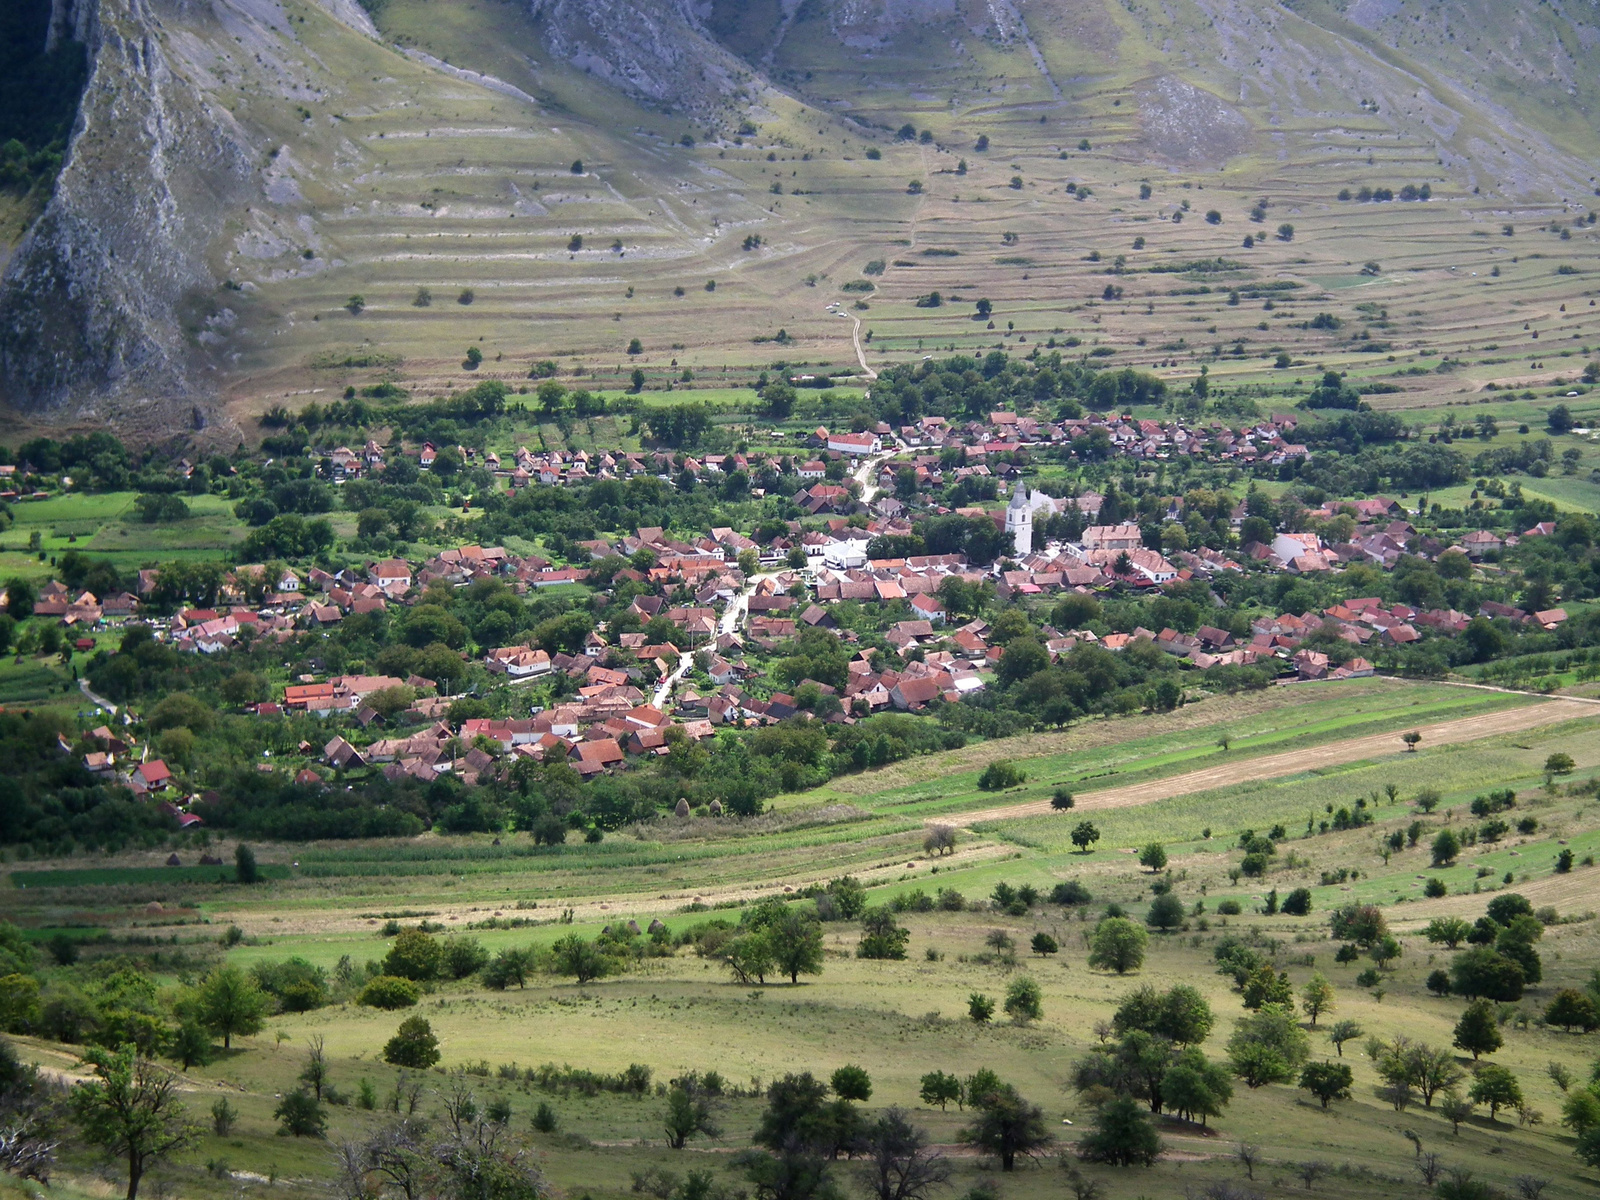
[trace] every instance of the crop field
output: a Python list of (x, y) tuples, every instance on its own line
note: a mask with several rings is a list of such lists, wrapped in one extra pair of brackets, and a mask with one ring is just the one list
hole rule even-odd
[[(165, 561), (211, 559), (243, 539), (247, 526), (232, 514), (233, 502), (219, 495), (184, 496), (191, 514), (187, 519), (153, 524), (144, 523), (133, 508), (136, 492), (70, 493), (12, 506), (13, 523), (0, 534), (0, 572), (5, 576), (48, 577), (48, 560), (72, 549), (108, 560), (126, 572)], [(27, 549), (34, 534), (40, 538), (36, 550)]]
[[(1096, 1028), (1136, 984), (1198, 986), (1218, 1016), (1205, 1052), (1217, 1058), (1242, 1008), (1228, 978), (1213, 971), (1210, 951), (1225, 933), (1250, 938), (1300, 987), (1317, 970), (1334, 984), (1337, 1016), (1373, 1034), (1447, 1045), (1462, 1002), (1429, 994), (1423, 981), (1448, 955), (1420, 934), (1436, 916), (1476, 917), (1495, 893), (1513, 890), (1561, 914), (1540, 943), (1546, 978), (1509, 1016), (1495, 1061), (1517, 1075), (1534, 1123), (1480, 1110), (1455, 1131), (1435, 1107), (1392, 1108), (1359, 1038), (1342, 1049), (1355, 1077), (1352, 1098), (1325, 1109), (1291, 1086), (1236, 1087), (1232, 1105), (1205, 1127), (1161, 1117), (1165, 1153), (1151, 1169), (1079, 1168), (1107, 1197), (1172, 1196), (1225, 1181), (1245, 1185), (1237, 1145), (1259, 1146), (1254, 1185), (1273, 1195), (1414, 1197), (1420, 1193), (1411, 1134), (1443, 1162), (1503, 1188), (1520, 1174), (1548, 1180), (1547, 1197), (1591, 1195), (1595, 1181), (1574, 1159), (1549, 1061), (1586, 1073), (1594, 1040), (1523, 1020), (1560, 987), (1581, 985), (1600, 953), (1594, 867), (1554, 868), (1560, 848), (1589, 864), (1600, 850), (1600, 811), (1582, 782), (1600, 772), (1599, 712), (1559, 701), (1540, 722), (1461, 743), (1422, 745), (1272, 778), (1249, 779), (1250, 755), (1294, 738), (1311, 747), (1372, 730), (1538, 711), (1540, 701), (1508, 694), (1386, 681), (1346, 681), (1086, 727), (1073, 747), (1019, 739), (1006, 746), (1031, 775), (1022, 792), (987, 796), (989, 805), (1023, 802), (1060, 778), (1089, 779), (1079, 811), (985, 820), (962, 827), (954, 854), (929, 858), (921, 846), (927, 813), (962, 824), (973, 750), (935, 757), (865, 775), (746, 824), (669, 819), (589, 845), (542, 848), (479, 836), (259, 849), (266, 881), (252, 888), (214, 881), (218, 867), (162, 867), (134, 853), (102, 862), (14, 863), (0, 909), (39, 943), (64, 930), (91, 955), (140, 954), (175, 983), (218, 959), (221, 928), (241, 931), (226, 960), (247, 968), (297, 955), (325, 970), (382, 959), (390, 930), (414, 925), (477, 938), (492, 953), (623, 922), (661, 919), (674, 936), (772, 893), (852, 872), (910, 933), (904, 961), (860, 960), (854, 922), (825, 923), (822, 973), (763, 986), (733, 983), (722, 964), (684, 949), (580, 986), (541, 973), (502, 992), (470, 981), (430, 984), (419, 1008), (440, 1040), (440, 1074), (424, 1074), (423, 1113), (434, 1113), (454, 1071), (487, 1101), (504, 1098), (520, 1131), (543, 1103), (556, 1113), (557, 1130), (532, 1135), (549, 1180), (568, 1194), (623, 1200), (641, 1171), (710, 1169), (720, 1185), (741, 1185), (729, 1155), (748, 1143), (765, 1103), (747, 1092), (787, 1072), (864, 1065), (873, 1079), (869, 1108), (902, 1105), (954, 1161), (956, 1195), (983, 1182), (1018, 1200), (1059, 1196), (1091, 1110), (1070, 1085), (1073, 1064), (1097, 1044)], [(183, 1195), (322, 1194), (334, 1142), (374, 1124), (400, 1078), (377, 1054), (404, 1014), (338, 1003), (269, 1018), (261, 1033), (182, 1077), (183, 1097), (200, 1112), (225, 1093), (240, 1115), (226, 1137), (209, 1133), (161, 1177)], [(1056, 1149), (1006, 1175), (959, 1140), (970, 1113), (921, 1101), (920, 1077), (937, 1069), (964, 1076), (989, 1067), (1044, 1109)], [(718, 1136), (666, 1149), (660, 1095), (591, 1091), (530, 1072), (543, 1063), (614, 1075), (638, 1062), (662, 1083), (687, 1071), (717, 1070), (737, 1092), (721, 1102)], [(1136, 863), (1137, 846), (1164, 844), (1170, 884), (1189, 912), (1182, 929), (1153, 935), (1142, 971), (1122, 977), (1086, 965), (1088, 932), (1107, 903), (1143, 917), (1157, 876)], [(311, 1039), (322, 1039), (336, 1090), (348, 1096), (369, 1085), (379, 1110), (332, 1106), (329, 1141), (274, 1136), (276, 1098), (292, 1089)], [(1362, 962), (1335, 962), (1326, 914), (1349, 902), (1379, 904), (1402, 945), (1401, 957), (1361, 985)], [(1437, 828), (1469, 828), (1468, 802), (1497, 788), (1514, 788), (1527, 829), (1467, 848), (1453, 865), (1429, 870), (1427, 845)], [(965, 1017), (969, 993), (1001, 994), (1020, 976), (1038, 982), (1044, 1011), (1037, 1021), (976, 1024)], [(1003, 883), (1048, 890), (1069, 879), (1092, 893), (1089, 906), (1034, 905), (1020, 915), (971, 907)], [(1239, 878), (1240, 832), (1283, 826), (1278, 861), (1264, 878)], [(1224, 754), (1237, 757), (1244, 776), (1229, 787), (1182, 791), (1185, 769)], [(1094, 798), (1165, 777), (1180, 791), (1134, 807), (1098, 806)], [(71, 1047), (19, 1038), (23, 1051), (51, 1067), (73, 1070)], [(1300, 886), (1311, 894), (1307, 916), (1267, 915), (1263, 905)], [(918, 911), (938, 888), (961, 892), (970, 911)], [(1338, 1060), (1324, 1019), (1310, 1034), (1313, 1058)], [(1560, 752), (1572, 756), (1573, 773), (1550, 783), (1542, 764)], [(1101, 838), (1081, 853), (1067, 836), (1086, 817)], [(1390, 851), (1385, 839), (1420, 820), (1421, 840)], [(1337, 810), (1366, 812), (1362, 825), (1327, 827)], [(1055, 938), (1059, 953), (1027, 953), (1036, 932)], [(994, 951), (996, 931), (1017, 946), (1015, 961)], [(1427, 786), (1438, 807), (1420, 813), (1415, 798)], [(1445, 892), (1424, 898), (1422, 881), (1437, 878)], [(76, 1163), (66, 1188), (90, 1187)]]

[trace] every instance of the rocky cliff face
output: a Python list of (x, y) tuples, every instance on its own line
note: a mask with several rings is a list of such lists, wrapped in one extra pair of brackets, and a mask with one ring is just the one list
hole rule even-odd
[(640, 100), (668, 111), (682, 111), (705, 117), (722, 107), (752, 76), (748, 68), (711, 37), (706, 25), (713, 6), (706, 0), (531, 0), (530, 8), (552, 53)]
[(190, 303), (218, 287), (205, 259), (228, 205), (242, 200), (251, 188), (251, 151), (241, 130), (174, 70), (168, 55), (161, 0), (58, 0), (51, 37), (77, 36), (87, 44), (91, 69), (66, 161), (46, 209), (12, 255), (0, 285), (0, 392), (19, 410), (70, 416), (104, 415), (177, 402), (187, 406), (197, 394), (183, 318)]

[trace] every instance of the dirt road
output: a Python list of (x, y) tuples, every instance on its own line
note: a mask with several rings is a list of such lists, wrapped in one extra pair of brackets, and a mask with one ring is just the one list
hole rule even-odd
[[(1318, 768), (1406, 753), (1398, 732), (1365, 736), (1266, 756), (1231, 759), (1219, 751), (1217, 765), (1149, 782), (1077, 794), (1075, 811), (1129, 807), (1260, 779), (1283, 777)], [(1530, 706), (1419, 727), (1422, 748), (1470, 741), (1580, 718), (1600, 719), (1600, 711), (1588, 704), (1566, 700), (1554, 700)], [(1036, 800), (971, 812), (929, 818), (927, 823), (972, 825), (981, 822), (1041, 815), (1052, 812), (1049, 800)]]

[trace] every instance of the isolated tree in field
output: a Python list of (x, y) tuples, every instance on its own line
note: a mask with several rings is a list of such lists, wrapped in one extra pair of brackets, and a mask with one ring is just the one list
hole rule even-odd
[(682, 1150), (689, 1139), (700, 1133), (713, 1138), (719, 1136), (721, 1131), (716, 1122), (712, 1099), (702, 1088), (687, 1086), (683, 1080), (676, 1081), (668, 1092), (664, 1126), (669, 1148)]
[(1439, 1111), (1444, 1118), (1452, 1123), (1453, 1135), (1458, 1136), (1460, 1124), (1471, 1117), (1474, 1107), (1473, 1101), (1454, 1092), (1448, 1092), (1441, 1098)]
[(869, 1074), (863, 1067), (852, 1065), (846, 1065), (835, 1070), (830, 1077), (830, 1085), (837, 1096), (845, 1100), (863, 1102), (869, 1100), (873, 1090)]
[(259, 881), (259, 869), (253, 849), (245, 844), (241, 843), (236, 846), (235, 857), (235, 865), (236, 881), (241, 884), (253, 884)]
[(1158, 872), (1166, 867), (1168, 859), (1164, 846), (1158, 842), (1152, 842), (1142, 849), (1139, 859), (1140, 864), (1154, 872)]
[(920, 1097), (923, 1103), (930, 1106), (937, 1104), (942, 1110), (946, 1110), (949, 1102), (959, 1102), (962, 1095), (962, 1087), (958, 1077), (937, 1070), (921, 1077)]
[(1295, 1022), (1292, 1010), (1282, 1005), (1268, 1004), (1252, 1016), (1238, 1020), (1228, 1043), (1228, 1053), (1231, 1069), (1249, 1087), (1254, 1089), (1267, 1084), (1292, 1080), (1309, 1056), (1309, 1039)]
[(136, 1200), (142, 1178), (149, 1167), (189, 1146), (199, 1133), (186, 1119), (186, 1110), (178, 1100), (175, 1075), (138, 1055), (130, 1046), (118, 1051), (92, 1046), (85, 1051), (84, 1063), (93, 1068), (95, 1078), (74, 1085), (68, 1097), (69, 1109), (87, 1141), (126, 1163), (128, 1178), (126, 1200)]
[(1571, 755), (1565, 753), (1557, 752), (1548, 756), (1544, 765), (1544, 773), (1550, 776), (1563, 776), (1571, 774), (1575, 770), (1576, 764)]
[(1494, 1064), (1486, 1064), (1478, 1068), (1475, 1078), (1469, 1090), (1469, 1097), (1476, 1103), (1489, 1106), (1491, 1122), (1496, 1120), (1500, 1108), (1520, 1108), (1525, 1101), (1515, 1075), (1507, 1068)]
[(929, 1200), (933, 1193), (947, 1184), (953, 1172), (953, 1166), (946, 1157), (928, 1146), (925, 1133), (910, 1122), (906, 1113), (898, 1107), (889, 1107), (866, 1129), (858, 1151), (861, 1162), (857, 1175), (865, 1189), (881, 1200)]
[(1095, 1114), (1095, 1128), (1079, 1142), (1078, 1153), (1084, 1160), (1126, 1167), (1137, 1165), (1148, 1166), (1153, 1164), (1161, 1151), (1162, 1145), (1151, 1118), (1131, 1097), (1117, 1096), (1101, 1106)]
[(1041, 931), (1034, 934), (1030, 944), (1033, 953), (1043, 956), (1055, 955), (1059, 950), (1059, 945), (1056, 939), (1050, 934)]
[(791, 984), (797, 984), (799, 974), (821, 974), (823, 959), (823, 936), (820, 922), (791, 908), (787, 909), (768, 927), (767, 934), (775, 965), (781, 972), (789, 977)]
[(1600, 1011), (1590, 996), (1575, 989), (1567, 988), (1559, 991), (1546, 1008), (1544, 1018), (1548, 1025), (1561, 1026), (1563, 1030), (1570, 1033), (1573, 1026), (1578, 1026), (1581, 1032), (1588, 1033), (1600, 1026)]
[(260, 1031), (269, 1003), (268, 999), (253, 978), (234, 966), (224, 965), (214, 969), (202, 980), (197, 993), (197, 1014), (202, 1025), (215, 1035), (223, 1037), (225, 1049), (231, 1048), (231, 1037), (252, 1035)]
[(1037, 982), (1027, 976), (1019, 976), (1008, 985), (1004, 1006), (1005, 1012), (1018, 1024), (1026, 1024), (1042, 1017), (1042, 992)]
[(968, 1003), (969, 1018), (975, 1023), (984, 1024), (991, 1020), (995, 1009), (995, 1002), (992, 997), (976, 992), (969, 994)]
[(1072, 843), (1083, 853), (1089, 853), (1094, 843), (1100, 839), (1100, 833), (1093, 823), (1088, 821), (1082, 821), (1074, 827), (1070, 836)]
[(1353, 1078), (1353, 1071), (1347, 1064), (1326, 1062), (1318, 1063), (1313, 1062), (1305, 1065), (1300, 1074), (1299, 1086), (1316, 1097), (1325, 1110), (1333, 1099), (1349, 1099)]
[(969, 1099), (975, 1110), (974, 1122), (962, 1131), (961, 1137), (998, 1158), (1003, 1171), (1013, 1171), (1018, 1154), (1030, 1156), (1049, 1147), (1054, 1142), (1040, 1108), (1021, 1097), (1010, 1084), (999, 1085)]
[(1051, 806), (1054, 811), (1064, 811), (1072, 809), (1075, 805), (1075, 798), (1071, 792), (1063, 788), (1057, 788), (1052, 792)]
[(1342, 1058), (1342, 1048), (1345, 1043), (1361, 1037), (1364, 1031), (1358, 1022), (1346, 1019), (1335, 1022), (1328, 1030), (1328, 1038), (1335, 1046), (1338, 1056)]
[(1457, 1048), (1470, 1053), (1475, 1061), (1483, 1054), (1491, 1054), (1502, 1047), (1503, 1037), (1497, 1023), (1494, 1004), (1485, 998), (1470, 1002), (1455, 1026), (1453, 1044)]
[(1402, 742), (1406, 745), (1409, 752), (1415, 752), (1417, 746), (1422, 739), (1421, 732), (1412, 730), (1401, 735)]
[(482, 979), (486, 986), (498, 990), (504, 990), (514, 983), (521, 989), (525, 988), (528, 976), (533, 967), (533, 954), (530, 950), (513, 948), (501, 951), (483, 968)]
[(303, 1090), (284, 1094), (273, 1115), (278, 1120), (280, 1134), (286, 1136), (322, 1138), (325, 1134), (327, 1117), (322, 1105), (316, 1098)]
[(1130, 920), (1118, 916), (1101, 919), (1093, 932), (1088, 963), (1091, 967), (1115, 971), (1119, 975), (1138, 970), (1142, 966), (1149, 936), (1144, 929)]
[(1158, 896), (1153, 900), (1145, 918), (1146, 924), (1153, 928), (1164, 932), (1182, 926), (1185, 916), (1183, 903), (1175, 894), (1168, 892)]
[(1460, 854), (1460, 842), (1455, 833), (1448, 829), (1440, 832), (1434, 840), (1431, 847), (1432, 865), (1437, 868), (1451, 865)]
[(395, 1034), (385, 1045), (382, 1052), (383, 1060), (393, 1065), (420, 1070), (432, 1067), (441, 1057), (436, 1036), (432, 1032), (431, 1025), (426, 1019), (419, 1016), (411, 1016), (403, 1021)]
[(951, 826), (936, 825), (930, 828), (924, 840), (924, 849), (926, 853), (944, 856), (953, 853), (957, 843), (956, 832)]
[(1320, 972), (1315, 971), (1301, 992), (1301, 1008), (1311, 1020), (1312, 1029), (1316, 1028), (1318, 1019), (1322, 1014), (1332, 1012), (1336, 1006), (1334, 989), (1329, 980)]

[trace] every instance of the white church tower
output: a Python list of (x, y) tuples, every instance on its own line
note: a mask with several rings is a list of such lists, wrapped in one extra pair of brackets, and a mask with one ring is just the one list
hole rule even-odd
[(1006, 515), (1005, 530), (1013, 536), (1013, 557), (1020, 559), (1032, 553), (1032, 525), (1033, 511), (1025, 485), (1018, 479)]

